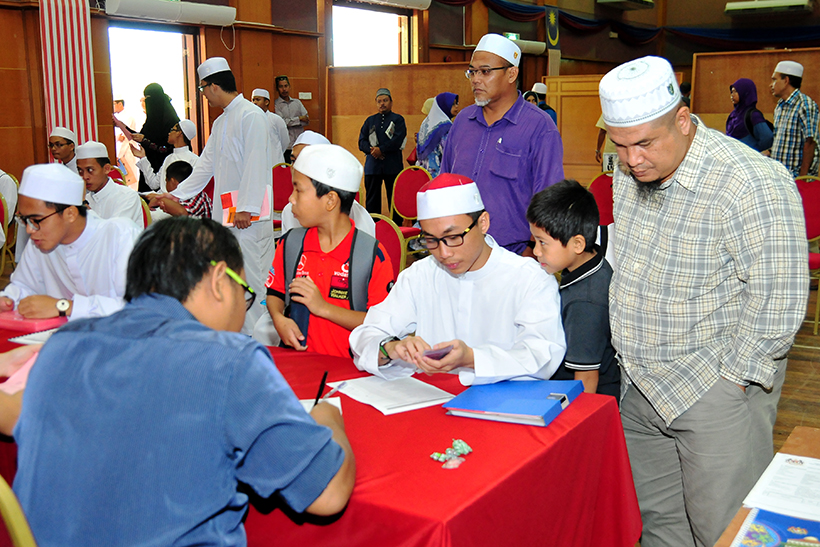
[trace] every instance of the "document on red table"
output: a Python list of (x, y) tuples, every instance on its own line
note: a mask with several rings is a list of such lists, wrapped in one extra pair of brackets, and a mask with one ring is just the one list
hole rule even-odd
[[(414, 378), (403, 378), (389, 381), (373, 376), (351, 379), (339, 391), (357, 401), (374, 407), (385, 415), (389, 415), (442, 404), (452, 399), (454, 395)], [(343, 382), (327, 383), (331, 387), (335, 387)]]

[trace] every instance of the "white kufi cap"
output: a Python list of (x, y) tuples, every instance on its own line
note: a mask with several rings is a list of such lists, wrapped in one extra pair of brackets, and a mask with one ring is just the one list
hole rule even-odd
[(80, 160), (81, 159), (108, 158), (108, 152), (106, 147), (103, 143), (94, 141), (89, 141), (76, 148), (75, 153), (76, 159)]
[(547, 93), (547, 87), (545, 83), (541, 82), (536, 82), (533, 86), (531, 90), (531, 91), (539, 94), (546, 95)]
[(67, 139), (76, 144), (77, 140), (76, 134), (72, 131), (64, 127), (58, 127), (55, 127), (49, 136), (49, 138), (54, 137), (59, 137)]
[(777, 64), (774, 72), (780, 73), (780, 74), (793, 76), (801, 78), (803, 77), (804, 68), (801, 64), (793, 61), (782, 61)]
[(486, 34), (480, 40), (475, 51), (486, 51), (497, 55), (506, 60), (514, 66), (518, 68), (521, 56), (521, 49), (511, 40), (498, 34)]
[(230, 71), (230, 68), (226, 59), (222, 57), (212, 57), (201, 63), (197, 69), (197, 74), (200, 80), (202, 80), (211, 75), (219, 72)]
[(185, 136), (189, 141), (194, 139), (197, 134), (196, 125), (191, 121), (187, 119), (183, 119), (185, 120), (180, 120), (179, 124), (180, 128)]
[(298, 145), (308, 145), (331, 144), (331, 143), (327, 138), (322, 135), (318, 133), (313, 131), (307, 130), (300, 134), (294, 142), (293, 145), (294, 147)]
[(257, 88), (253, 90), (252, 94), (252, 98), (255, 97), (262, 97), (266, 99), (270, 100), (270, 93), (266, 90), (261, 88)]
[(305, 148), (298, 156), (293, 166), (294, 170), (316, 181), (336, 189), (355, 193), (359, 191), (364, 171), (360, 161), (343, 147), (331, 144), (317, 144)]
[(602, 78), (599, 85), (599, 93), (604, 121), (608, 125), (614, 127), (628, 127), (640, 125), (660, 117), (679, 105), (681, 101), (681, 94), (671, 64), (664, 58), (653, 56), (647, 56), (621, 65), (613, 69)]
[(423, 220), (476, 212), (485, 209), (477, 186), (472, 180), (465, 176), (448, 173), (444, 173), (426, 183), (417, 194), (417, 208), (418, 220)]
[(77, 174), (68, 169), (64, 165), (56, 163), (49, 164), (38, 164), (27, 167), (23, 172), (22, 179), (18, 193), (23, 196), (59, 204), (81, 206), (83, 202), (86, 188), (83, 179)]

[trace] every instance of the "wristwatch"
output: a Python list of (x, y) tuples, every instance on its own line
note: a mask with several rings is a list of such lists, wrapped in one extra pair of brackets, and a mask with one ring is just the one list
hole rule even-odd
[(395, 336), (390, 336), (383, 339), (379, 344), (379, 351), (388, 361), (392, 361), (385, 347), (386, 344), (390, 342), (400, 340)]
[(65, 317), (68, 310), (70, 309), (71, 305), (70, 301), (66, 299), (61, 299), (56, 302), (56, 307), (59, 313), (59, 317)]

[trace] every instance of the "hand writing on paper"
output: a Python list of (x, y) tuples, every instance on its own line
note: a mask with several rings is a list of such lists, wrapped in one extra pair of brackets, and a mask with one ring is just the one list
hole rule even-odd
[(18, 311), (23, 317), (28, 318), (36, 319), (57, 317), (60, 314), (56, 307), (58, 299), (43, 295), (34, 295), (22, 299), (18, 305)]
[(289, 346), (298, 351), (304, 351), (308, 348), (302, 345), (301, 341), (306, 339), (295, 322), (280, 313), (273, 316), (273, 320), (274, 326), (282, 341), (285, 345)]
[(234, 226), (238, 229), (245, 229), (251, 226), (251, 213), (242, 211), (244, 212), (236, 212), (234, 219)]
[(440, 360), (435, 360), (423, 355), (419, 355), (418, 365), (423, 371), (429, 374), (449, 372), (454, 369), (462, 367), (469, 368), (474, 368), (474, 354), (472, 348), (467, 345), (461, 340), (454, 340), (446, 342), (442, 342), (434, 346), (433, 349), (439, 349), (450, 345), (454, 346), (452, 350)]
[(289, 287), (292, 300), (305, 305), (312, 314), (319, 317), (324, 317), (325, 308), (330, 304), (324, 299), (317, 286), (309, 276), (294, 278)]

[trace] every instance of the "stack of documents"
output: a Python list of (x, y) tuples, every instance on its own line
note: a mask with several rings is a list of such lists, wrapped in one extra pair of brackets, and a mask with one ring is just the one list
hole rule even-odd
[[(389, 415), (442, 404), (453, 398), (452, 394), (414, 378), (405, 378), (389, 381), (373, 376), (347, 380), (345, 385), (339, 391), (357, 401), (374, 407), (385, 415)], [(335, 387), (343, 382), (327, 383), (331, 387)]]

